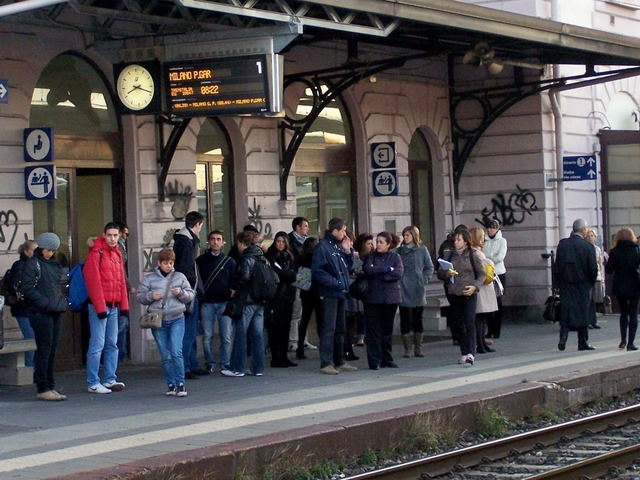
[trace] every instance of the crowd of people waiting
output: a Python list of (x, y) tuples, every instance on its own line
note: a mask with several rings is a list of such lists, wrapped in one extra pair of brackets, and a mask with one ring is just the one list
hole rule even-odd
[[(271, 368), (290, 368), (299, 365), (288, 357), (294, 353), (297, 361), (306, 359), (305, 349), (316, 349), (307, 339), (308, 328), (314, 312), (319, 340), (320, 373), (334, 375), (358, 370), (347, 361), (358, 360), (353, 345), (365, 346), (369, 369), (398, 368), (392, 353), (394, 322), (399, 309), (403, 357), (423, 357), (425, 289), (435, 271), (432, 260), (416, 226), (404, 227), (401, 238), (390, 232), (353, 234), (341, 218), (330, 219), (323, 238), (308, 237), (309, 221), (301, 216), (292, 221), (292, 232), (277, 231), (270, 244), (258, 243), (258, 230), (250, 224), (235, 236), (229, 254), (224, 253), (225, 238), (222, 231), (214, 230), (208, 233), (206, 250), (201, 253), (199, 234), (205, 219), (199, 212), (188, 212), (184, 227), (175, 233), (173, 248), (163, 248), (157, 256), (157, 266), (133, 289), (126, 274), (126, 246), (122, 241), (122, 225), (108, 222), (102, 235), (89, 240), (90, 251), (83, 269), (87, 287), (90, 336), (87, 357), (87, 387), (89, 393), (106, 394), (126, 388), (117, 376), (123, 317), (128, 318), (130, 293), (149, 313), (163, 311), (161, 327), (151, 330), (161, 356), (167, 396), (186, 397), (186, 380), (220, 371), (226, 377), (264, 376), (267, 332)], [(450, 307), (451, 333), (462, 354), (460, 363), (473, 364), (477, 353), (493, 352), (490, 338), (500, 338), (499, 297), (503, 291), (506, 242), (501, 236), (497, 221), (487, 229), (458, 226), (440, 247), (438, 277), (443, 280)], [(55, 390), (55, 355), (60, 336), (61, 317), (68, 305), (59, 287), (62, 269), (54, 254), (61, 242), (55, 233), (48, 232), (22, 245), (20, 260), (11, 268), (25, 300), (13, 311), (26, 338), (35, 338), (37, 348), (33, 360), (38, 399), (58, 402), (67, 398)], [(350, 287), (359, 276), (367, 279), (366, 293), (360, 297), (350, 293)], [(203, 333), (204, 369), (198, 363), (196, 340), (199, 332)], [(255, 270), (274, 272), (272, 281), (264, 285)], [(495, 281), (486, 282), (488, 266), (496, 272)], [(217, 320), (219, 341), (213, 337)], [(272, 284), (274, 289), (268, 298), (264, 296)], [(219, 352), (214, 352), (215, 343), (219, 343)]]

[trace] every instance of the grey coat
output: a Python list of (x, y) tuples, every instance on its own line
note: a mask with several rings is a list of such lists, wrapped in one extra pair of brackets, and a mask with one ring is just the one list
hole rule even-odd
[(426, 305), (425, 298), (425, 287), (434, 273), (434, 266), (427, 248), (423, 244), (416, 248), (406, 245), (402, 245), (397, 251), (402, 261), (404, 268), (404, 273), (401, 282), (402, 301), (399, 306), (413, 308)]
[[(183, 273), (174, 272), (168, 294), (166, 296), (164, 310), (165, 310), (164, 321), (169, 321), (177, 319), (184, 315), (186, 309), (186, 305), (193, 300), (195, 293), (189, 282)], [(165, 277), (161, 272), (158, 265), (153, 272), (146, 276), (138, 287), (136, 297), (139, 303), (150, 306), (148, 308), (151, 312), (161, 310), (163, 303), (163, 299), (157, 300), (153, 300), (153, 293), (158, 292), (164, 294), (170, 274)], [(170, 292), (175, 288), (180, 288), (181, 292), (177, 297)]]

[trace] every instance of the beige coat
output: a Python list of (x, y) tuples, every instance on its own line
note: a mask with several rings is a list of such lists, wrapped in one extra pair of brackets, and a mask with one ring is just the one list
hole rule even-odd
[[(477, 302), (476, 313), (489, 313), (497, 311), (498, 309), (497, 299), (493, 283), (480, 286), (477, 295)], [(484, 265), (493, 265), (493, 262), (486, 257), (481, 249), (477, 249), (475, 253)]]

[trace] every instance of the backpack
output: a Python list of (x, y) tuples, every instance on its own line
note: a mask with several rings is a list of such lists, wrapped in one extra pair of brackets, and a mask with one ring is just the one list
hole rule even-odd
[(88, 302), (88, 292), (82, 270), (85, 262), (79, 262), (68, 272), (68, 283), (69, 287), (68, 292), (68, 302), (71, 310), (75, 312), (86, 311)]
[[(89, 299), (88, 291), (83, 273), (84, 262), (79, 262), (68, 272), (68, 301), (71, 311), (78, 312), (86, 311)], [(99, 263), (102, 259), (102, 250), (99, 251), (100, 257)]]
[(0, 294), (4, 297), (6, 306), (14, 306), (18, 304), (21, 299), (19, 299), (13, 281), (13, 273), (10, 267), (5, 273), (0, 284)]
[(279, 283), (279, 279), (273, 267), (267, 260), (262, 257), (257, 257), (252, 270), (248, 290), (252, 298), (257, 301), (267, 301), (272, 300), (275, 296), (277, 291), (277, 287)]

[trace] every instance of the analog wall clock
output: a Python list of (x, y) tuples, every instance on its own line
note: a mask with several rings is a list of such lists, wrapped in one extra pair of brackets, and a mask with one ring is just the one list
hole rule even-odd
[(160, 84), (161, 80), (159, 62), (143, 62), (123, 64), (117, 65), (115, 70), (116, 80), (116, 90), (124, 113), (142, 114), (159, 113), (161, 100)]

